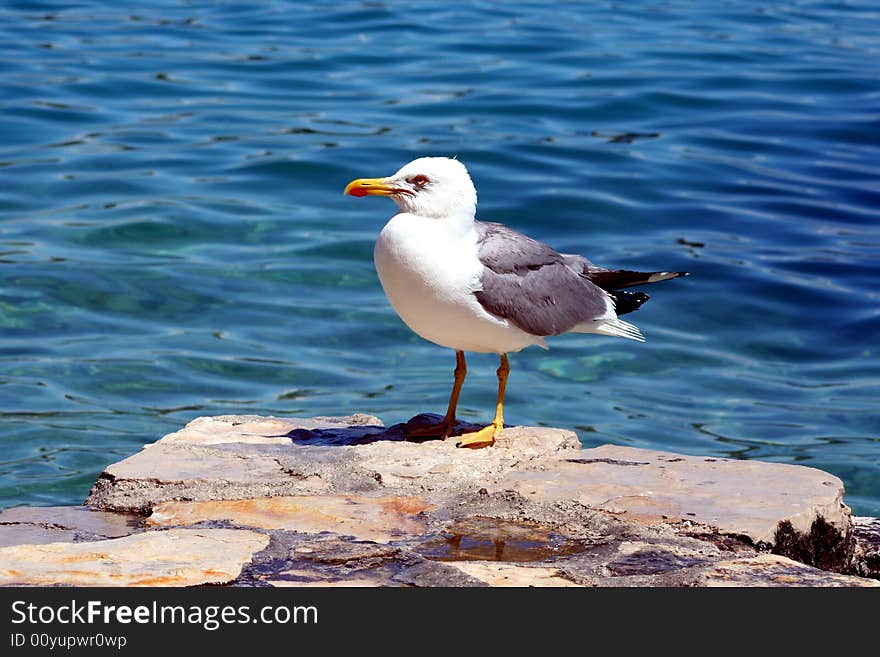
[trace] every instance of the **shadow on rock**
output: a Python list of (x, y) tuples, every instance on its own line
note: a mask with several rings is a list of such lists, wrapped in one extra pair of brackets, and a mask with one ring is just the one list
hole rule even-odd
[[(304, 429), (298, 428), (283, 435), (290, 438), (295, 444), (304, 445), (343, 446), (362, 445), (382, 441), (402, 441), (418, 443), (440, 439), (440, 436), (411, 436), (410, 432), (426, 426), (438, 423), (443, 419), (441, 415), (430, 413), (420, 413), (406, 422), (395, 424), (390, 427), (355, 425), (337, 428)], [(479, 430), (483, 426), (467, 422), (457, 421), (452, 434), (454, 436)]]

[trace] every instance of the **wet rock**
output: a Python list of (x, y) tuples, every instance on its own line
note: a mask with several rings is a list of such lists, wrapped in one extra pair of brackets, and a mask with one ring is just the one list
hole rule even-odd
[(853, 517), (853, 531), (855, 542), (852, 573), (860, 576), (880, 579), (880, 519), (865, 517)]
[(393, 577), (393, 581), (400, 585), (420, 587), (465, 587), (486, 586), (485, 582), (460, 569), (446, 563), (438, 562), (425, 559), (418, 559), (396, 573)]
[(265, 548), (270, 537), (253, 531), (222, 529), (172, 529), (167, 531), (155, 531), (95, 542), (74, 543), (66, 542), (37, 545), (22, 545), (0, 548), (0, 585), (134, 586), (185, 586), (226, 583), (236, 578), (254, 553)]
[(779, 523), (773, 543), (773, 552), (822, 569), (843, 572), (852, 571), (855, 542), (853, 538), (851, 525), (831, 524), (821, 514), (817, 514), (808, 531), (798, 531), (789, 520), (784, 520)]
[(422, 543), (418, 549), (420, 553), (433, 559), (454, 561), (487, 560), (510, 562), (531, 562), (578, 553), (586, 549), (581, 542), (555, 531), (550, 526), (531, 521), (514, 521), (478, 516), (472, 516), (454, 521), (445, 527), (440, 536), (436, 536)]
[(530, 499), (553, 500), (572, 500), (647, 524), (688, 521), (711, 527), (722, 533), (745, 537), (758, 546), (779, 546), (778, 552), (798, 558), (812, 553), (811, 563), (817, 563), (816, 548), (822, 552), (822, 566), (842, 570), (849, 567), (852, 550), (850, 509), (843, 503), (844, 486), (838, 478), (816, 469), (786, 464), (689, 456), (621, 446), (605, 445), (562, 460), (550, 468), (527, 468), (515, 470), (497, 483), (495, 488), (513, 490)]
[(826, 587), (874, 587), (880, 585), (876, 580), (836, 573), (815, 568), (782, 556), (764, 553), (741, 554), (731, 558), (721, 558), (716, 554), (682, 551), (669, 545), (631, 543), (620, 546), (616, 554), (610, 556), (605, 563), (598, 563), (588, 569), (582, 561), (557, 563), (560, 576), (583, 585), (602, 587), (767, 587), (793, 586)]
[(700, 549), (678, 545), (637, 541), (626, 541), (617, 546), (617, 553), (610, 556), (602, 566), (602, 573), (612, 577), (639, 575), (659, 575), (677, 571), (717, 560), (717, 553), (704, 548)]
[(119, 537), (140, 531), (140, 517), (130, 514), (121, 514), (90, 510), (86, 507), (56, 507), (13, 507), (0, 512), (0, 547), (25, 544), (40, 544), (56, 542), (65, 542), (92, 541)]
[(349, 540), (333, 535), (299, 535), (288, 532), (272, 532), (270, 545), (255, 556), (234, 584), (247, 586), (300, 587), (307, 586), (414, 586), (423, 587), (446, 586), (485, 586), (485, 583), (452, 566), (428, 559), (409, 549), (356, 540)]
[(711, 587), (728, 586), (774, 586), (839, 587), (879, 587), (880, 583), (875, 580), (834, 573), (818, 569), (779, 555), (763, 554), (756, 556), (720, 562), (698, 574), (694, 581), (694, 585)]
[(560, 561), (556, 564), (564, 577), (580, 584), (592, 586), (692, 586), (692, 577), (687, 575), (695, 568), (699, 568), (739, 556), (757, 556), (755, 549), (741, 544), (735, 552), (723, 550), (710, 543), (677, 534), (672, 528), (661, 526), (643, 526), (641, 532), (634, 531), (611, 534), (606, 541), (595, 544), (582, 553)]
[(840, 480), (819, 470), (792, 465), (691, 456), (609, 445), (583, 450), (574, 433), (557, 429), (516, 427), (505, 429), (494, 447), (478, 450), (456, 449), (453, 440), (407, 441), (407, 428), (438, 419), (427, 414), (387, 429), (373, 416), (293, 419), (232, 416), (200, 418), (104, 471), (86, 501), (94, 510), (138, 512), (146, 533), (129, 537), (220, 531), (260, 536), (264, 542), (241, 561), (240, 573), (223, 580), (237, 586), (776, 586), (804, 582), (811, 586), (865, 586), (874, 581), (828, 572), (834, 570), (865, 575), (876, 573), (877, 549), (869, 522), (854, 530)]

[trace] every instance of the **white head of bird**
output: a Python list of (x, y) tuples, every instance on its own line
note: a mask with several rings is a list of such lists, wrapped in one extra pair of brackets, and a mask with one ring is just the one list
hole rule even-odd
[(368, 178), (353, 180), (345, 189), (345, 194), (356, 196), (389, 196), (403, 212), (423, 217), (440, 218), (460, 216), (473, 217), (476, 211), (477, 192), (465, 166), (457, 160), (443, 157), (424, 157), (409, 162), (393, 175), (383, 178)]

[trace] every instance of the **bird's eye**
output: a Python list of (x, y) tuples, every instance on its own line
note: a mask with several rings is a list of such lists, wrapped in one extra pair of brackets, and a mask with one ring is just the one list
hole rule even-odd
[(429, 181), (428, 177), (420, 174), (413, 177), (410, 181), (413, 184), (418, 187), (422, 187), (426, 185)]

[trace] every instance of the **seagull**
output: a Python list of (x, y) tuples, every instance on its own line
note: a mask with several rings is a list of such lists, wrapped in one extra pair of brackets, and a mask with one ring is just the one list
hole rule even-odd
[(601, 268), (582, 256), (560, 253), (543, 243), (498, 223), (476, 221), (477, 192), (464, 163), (445, 157), (424, 157), (411, 161), (390, 177), (353, 179), (343, 192), (356, 197), (383, 196), (391, 198), (400, 209), (381, 230), (374, 248), (374, 261), (381, 284), (394, 310), (411, 330), (426, 340), (456, 351), (454, 382), (446, 414), (439, 423), (410, 430), (407, 435), (449, 439), (456, 424), (456, 410), (466, 373), (465, 351), (499, 354), (498, 392), (495, 416), (490, 425), (458, 437), (458, 447), (480, 448), (492, 445), (504, 427), (503, 405), (509, 371), (508, 354), (535, 345), (547, 349), (545, 338), (566, 333), (592, 333), (644, 341), (640, 329), (618, 317), (636, 310), (650, 297), (642, 292), (624, 290), (632, 286), (657, 282), (684, 276), (687, 272), (641, 272)]

